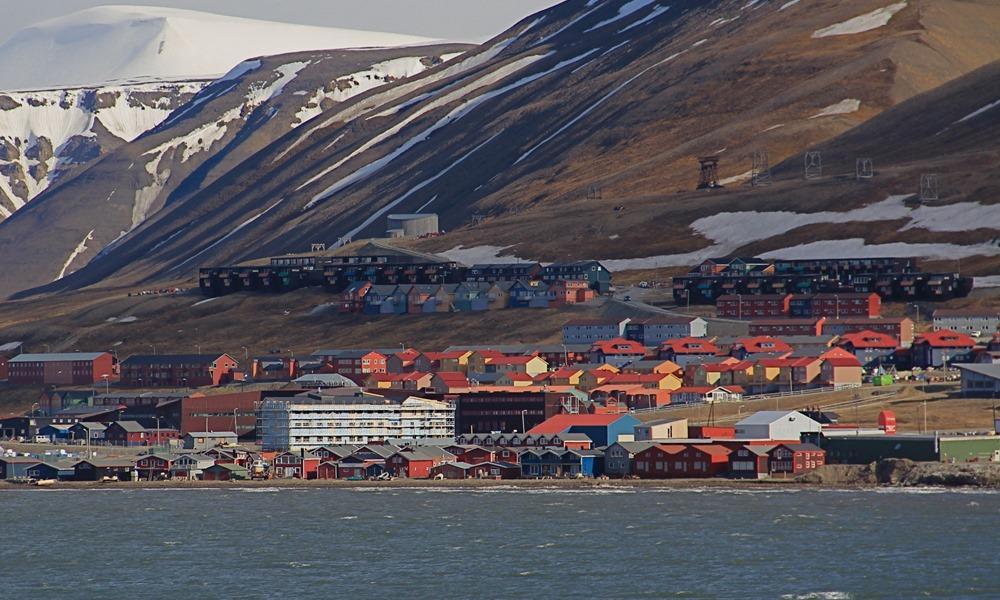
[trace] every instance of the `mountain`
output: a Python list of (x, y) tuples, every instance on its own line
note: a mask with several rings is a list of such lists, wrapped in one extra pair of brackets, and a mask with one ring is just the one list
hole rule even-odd
[(254, 57), (307, 50), (358, 47), (387, 47), (427, 43), (427, 39), (406, 35), (303, 26), (239, 18), (193, 11), (141, 6), (104, 6), (84, 10), (24, 29), (0, 45), (0, 91), (0, 114), (0, 221), (59, 181), (72, 176), (100, 157), (161, 123), (172, 111), (191, 99), (198, 91), (242, 61)]
[(0, 46), (0, 89), (13, 90), (95, 86), (123, 82), (177, 80), (211, 80), (224, 74), (239, 62), (251, 57), (282, 54), (306, 50), (371, 47), (393, 47), (429, 43), (429, 39), (408, 35), (299, 25), (234, 17), (203, 12), (150, 6), (123, 6), (91, 7), (23, 29)]
[[(802, 179), (802, 153), (830, 141), (953, 80), (1000, 59), (1000, 40), (994, 35), (1000, 6), (989, 0), (935, 0), (828, 2), (569, 0), (522, 21), (479, 48), (434, 69), (353, 98), (215, 171), (215, 177), (187, 186), (111, 248), (98, 252), (120, 232), (93, 219), (36, 216), (18, 229), (16, 217), (0, 225), (0, 252), (28, 266), (15, 270), (3, 291), (49, 283), (69, 254), (83, 269), (30, 293), (192, 279), (198, 267), (305, 249), (309, 244), (383, 234), (388, 212), (438, 212), (447, 235), (415, 245), (470, 261), (513, 255), (541, 260), (595, 257), (617, 270), (682, 266), (705, 255), (761, 246), (772, 253), (823, 240), (841, 240), (841, 245), (800, 249), (804, 252), (907, 252), (930, 256), (991, 256), (997, 229), (985, 200), (967, 201), (966, 187), (950, 189), (931, 205), (914, 208), (905, 203), (920, 185), (884, 140), (830, 147), (822, 176)], [(982, 109), (993, 87), (976, 79), (977, 94), (927, 104), (920, 119), (944, 124), (955, 111)], [(983, 217), (984, 227), (965, 237), (936, 223), (948, 205), (964, 202), (963, 214)], [(723, 188), (697, 192), (698, 156), (719, 155)], [(950, 133), (980, 162), (993, 151), (986, 138), (974, 136), (972, 119)], [(771, 187), (747, 187), (753, 151), (766, 149), (774, 175)], [(859, 181), (844, 168), (863, 149), (876, 162), (876, 177)], [(102, 175), (105, 188), (123, 179), (117, 168)], [(955, 157), (942, 150), (940, 165), (955, 165)], [(49, 237), (34, 239), (31, 233), (46, 225)], [(65, 186), (68, 195), (87, 172)]]

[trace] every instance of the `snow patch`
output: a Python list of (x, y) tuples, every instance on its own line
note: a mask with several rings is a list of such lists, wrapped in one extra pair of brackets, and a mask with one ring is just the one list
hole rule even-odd
[(1000, 106), (1000, 100), (997, 100), (978, 109), (956, 121), (954, 124), (959, 124), (974, 118), (991, 110), (999, 106)]
[(808, 118), (813, 119), (820, 118), (822, 117), (835, 115), (848, 114), (856, 112), (860, 109), (861, 101), (857, 99), (845, 99), (837, 103), (826, 107), (819, 112)]
[(419, 55), (394, 59), (373, 64), (371, 68), (338, 78), (330, 84), (331, 90), (324, 88), (318, 88), (305, 105), (296, 114), (294, 128), (324, 112), (321, 104), (325, 101), (338, 103), (342, 102), (396, 80), (414, 76), (424, 71), (428, 68)]
[(62, 279), (73, 262), (77, 257), (88, 249), (87, 242), (93, 240), (94, 229), (92, 229), (84, 237), (78, 245), (73, 249), (64, 263), (59, 273), (54, 280), (55, 281)]
[(789, 1), (783, 4), (778, 10), (779, 12), (791, 7), (799, 3), (801, 1), (799, 0), (789, 0)]
[(729, 185), (743, 181), (751, 178), (753, 174), (752, 170), (731, 177), (725, 178), (719, 181), (719, 184), (723, 186)]
[(616, 22), (627, 17), (632, 14), (654, 3), (657, 0), (629, 0), (619, 7), (617, 14), (613, 17), (600, 22), (589, 28), (583, 33), (587, 33), (603, 27), (611, 23)]
[(657, 5), (650, 14), (618, 31), (619, 34), (623, 33), (633, 28), (638, 27), (655, 19), (670, 9), (670, 6)]
[(813, 242), (762, 254), (762, 258), (814, 259), (819, 258), (872, 258), (889, 256), (900, 257), (923, 257), (941, 259), (959, 259), (975, 256), (1000, 256), (1000, 247), (992, 244), (963, 245), (943, 243), (893, 243), (869, 245), (860, 237), (843, 240), (829, 240)]
[(876, 10), (830, 26), (817, 30), (812, 34), (812, 38), (820, 38), (834, 36), (857, 34), (873, 30), (887, 25), (895, 14), (906, 8), (908, 2), (904, 0)]
[(979, 288), (983, 288), (1000, 287), (1000, 275), (992, 275), (988, 276), (978, 276), (974, 278), (974, 287)]

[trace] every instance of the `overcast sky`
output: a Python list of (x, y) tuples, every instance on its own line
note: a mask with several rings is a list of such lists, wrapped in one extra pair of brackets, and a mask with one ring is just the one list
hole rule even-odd
[(4, 41), (17, 31), (31, 24), (94, 6), (111, 4), (152, 5), (200, 10), (224, 14), (321, 26), (330, 26), (403, 33), (450, 40), (476, 42), (488, 39), (527, 15), (557, 3), (560, 0), (118, 0), (1, 0), (0, 41)]

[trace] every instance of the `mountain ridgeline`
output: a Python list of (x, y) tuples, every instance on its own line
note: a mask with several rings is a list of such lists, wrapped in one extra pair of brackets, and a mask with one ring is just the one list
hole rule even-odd
[[(208, 86), (151, 133), (122, 146), (83, 173), (45, 193), (0, 226), (0, 250), (18, 265), (0, 286), (0, 293), (30, 294), (96, 285), (131, 285), (192, 279), (198, 267), (305, 249), (310, 243), (382, 235), (389, 212), (438, 212), (447, 235), (424, 243), (425, 249), (446, 250), (459, 246), (493, 246), (537, 260), (586, 257), (641, 261), (653, 256), (678, 255), (678, 262), (720, 247), (695, 224), (725, 210), (836, 211), (858, 207), (910, 188), (906, 153), (882, 154), (866, 139), (839, 137), (879, 115), (922, 100), (924, 94), (968, 73), (953, 85), (978, 91), (947, 108), (942, 101), (923, 103), (929, 123), (941, 109), (968, 115), (984, 106), (995, 89), (978, 69), (1000, 58), (1000, 42), (995, 35), (1000, 6), (987, 0), (911, 0), (886, 6), (885, 0), (795, 2), (662, 0), (569, 0), (528, 18), (477, 48), (439, 46), (353, 53), (269, 57)], [(805, 183), (797, 169), (803, 151), (826, 144), (853, 159), (856, 145), (874, 153), (882, 174), (863, 188), (847, 188), (839, 170)], [(337, 97), (341, 77), (402, 58), (424, 64), (349, 97)], [(923, 243), (922, 231), (936, 242), (954, 244), (981, 240), (936, 239), (937, 233), (870, 220), (864, 227), (839, 228), (864, 241)], [(951, 143), (971, 153), (995, 151), (988, 136), (979, 136), (969, 146), (960, 140), (997, 116), (986, 111), (949, 129)], [(743, 185), (750, 176), (748, 155), (765, 148), (775, 168), (773, 186), (764, 193)], [(698, 156), (719, 155), (724, 190), (694, 193)], [(947, 203), (964, 199), (957, 193), (942, 197)], [(836, 237), (841, 231), (823, 230), (815, 235)]]

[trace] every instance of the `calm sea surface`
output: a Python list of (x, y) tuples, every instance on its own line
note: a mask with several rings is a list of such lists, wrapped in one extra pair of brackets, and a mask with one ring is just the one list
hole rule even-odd
[(1000, 493), (924, 490), (898, 491), (732, 490), (522, 490), (503, 487), (484, 490), (428, 489), (253, 489), (9, 491), (0, 494), (0, 598), (412, 598), (1000, 598)]

